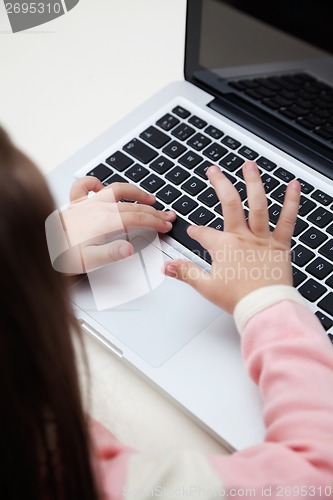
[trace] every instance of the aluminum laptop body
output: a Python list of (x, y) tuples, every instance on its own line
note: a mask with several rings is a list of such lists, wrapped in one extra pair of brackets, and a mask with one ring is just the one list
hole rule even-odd
[[(219, 162), (229, 155), (243, 158), (257, 151), (266, 176), (277, 183), (284, 171), (302, 180), (305, 191), (308, 186), (312, 188), (307, 196), (312, 210), (301, 221), (302, 231), (295, 237), (294, 248), (303, 248), (303, 234), (311, 234), (311, 216), (318, 208), (311, 204), (319, 200), (322, 217), (331, 217), (333, 188), (333, 149), (330, 140), (306, 128), (298, 117), (293, 122), (279, 110), (270, 108), (249, 91), (248, 82), (256, 80), (253, 90), (261, 86), (263, 79), (307, 74), (323, 88), (333, 83), (333, 64), (327, 46), (315, 47), (282, 32), (282, 27), (272, 29), (273, 37), (271, 48), (264, 47), (264, 54), (245, 52), (247, 38), (241, 43), (237, 37), (237, 25), (245, 30), (247, 24), (262, 36), (269, 35), (264, 21), (238, 8), (243, 2), (237, 2), (237, 10), (228, 2), (213, 0), (189, 0), (187, 10), (187, 29), (185, 53), (185, 80), (169, 85), (53, 171), (47, 178), (59, 206), (66, 204), (73, 179), (91, 173), (99, 166), (130, 182), (140, 173), (156, 182), (157, 172), (152, 166), (160, 158), (172, 159), (173, 169), (159, 176), (167, 186), (173, 171), (177, 166), (188, 178), (177, 187), (179, 197), (189, 196), (183, 185), (191, 180), (205, 182), (199, 170), (204, 161), (214, 163), (214, 154), (220, 153)], [(97, 302), (116, 292), (116, 287), (123, 274), (124, 267), (106, 269), (96, 277), (84, 276), (72, 290), (74, 310), (84, 329), (166, 396), (213, 436), (231, 449), (241, 449), (263, 441), (265, 429), (262, 418), (260, 394), (247, 374), (242, 361), (239, 338), (232, 317), (209, 303), (188, 286), (168, 278), (157, 281), (150, 272), (150, 260), (158, 254), (163, 260), (181, 257), (192, 259), (208, 270), (210, 262), (202, 259), (178, 238), (167, 235), (152, 242), (144, 232), (132, 236), (136, 259), (119, 266), (131, 266), (138, 285), (128, 301), (100, 306)], [(317, 259), (325, 260), (328, 273), (322, 281), (325, 291), (315, 301), (311, 294), (309, 306), (326, 320), (327, 332), (331, 335), (333, 321), (329, 307), (332, 277), (328, 243), (332, 240), (330, 221), (323, 229), (325, 240), (313, 250), (309, 265)], [(169, 145), (175, 140), (172, 130), (192, 130), (192, 136), (205, 137), (210, 145), (195, 152), (191, 157), (201, 157), (195, 168), (183, 166), (191, 160), (186, 154), (172, 158), (172, 148), (167, 144), (159, 147), (148, 142), (150, 126), (159, 137), (168, 135)], [(310, 268), (297, 262), (295, 268), (304, 297), (314, 277)], [(111, 162), (120, 157), (130, 160), (132, 165), (116, 172)], [(140, 163), (136, 147), (144, 144), (142, 151), (153, 153), (153, 158)], [(221, 219), (215, 205), (205, 212), (214, 214), (213, 223)], [(275, 45), (277, 38), (288, 52), (277, 53)], [(188, 142), (177, 137), (176, 143), (187, 149)], [(178, 123), (169, 131), (166, 117)], [(261, 38), (255, 42), (252, 50), (265, 45)], [(238, 185), (237, 172), (226, 169)], [(280, 205), (278, 199), (271, 198), (272, 207)], [(191, 223), (191, 214), (182, 218)], [(200, 194), (195, 196), (195, 203), (199, 203)], [(227, 35), (233, 37), (233, 41), (224, 39)], [(325, 121), (325, 134), (330, 129)], [(227, 45), (230, 55), (223, 52)], [(305, 255), (299, 250), (301, 260)], [(284, 59), (286, 53), (293, 56)], [(271, 164), (275, 169), (271, 176)], [(320, 198), (322, 192), (327, 198)]]

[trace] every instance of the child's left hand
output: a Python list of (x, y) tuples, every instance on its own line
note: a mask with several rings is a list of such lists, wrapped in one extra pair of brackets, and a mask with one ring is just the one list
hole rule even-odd
[[(112, 262), (128, 257), (133, 254), (133, 246), (125, 239), (114, 239), (115, 237), (126, 234), (130, 227), (143, 227), (152, 229), (160, 233), (168, 233), (176, 216), (172, 211), (165, 212), (157, 210), (151, 206), (156, 200), (154, 196), (129, 183), (115, 183), (105, 188), (97, 178), (91, 177), (85, 177), (74, 182), (70, 195), (71, 203), (68, 208), (60, 213), (65, 231), (73, 251), (66, 252), (65, 272), (72, 274), (77, 274), (94, 270)], [(119, 201), (123, 199), (139, 202), (137, 203)], [(94, 196), (88, 197), (89, 192), (96, 192)]]

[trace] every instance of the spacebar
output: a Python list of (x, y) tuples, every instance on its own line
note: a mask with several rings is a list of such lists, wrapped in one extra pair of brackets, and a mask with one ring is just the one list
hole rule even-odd
[(177, 218), (173, 224), (173, 228), (168, 234), (178, 242), (180, 243), (204, 260), (210, 264), (212, 263), (211, 258), (207, 250), (203, 247), (195, 240), (191, 238), (187, 233), (187, 229), (190, 224), (179, 216)]

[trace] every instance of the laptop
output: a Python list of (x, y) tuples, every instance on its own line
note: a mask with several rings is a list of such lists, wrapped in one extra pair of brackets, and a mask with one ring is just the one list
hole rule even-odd
[[(238, 450), (262, 442), (265, 433), (259, 392), (244, 369), (240, 348), (240, 340), (232, 317), (208, 302), (187, 285), (152, 272), (151, 263), (179, 257), (191, 259), (209, 271), (211, 256), (185, 234), (188, 224), (204, 224), (223, 231), (223, 214), (219, 203), (206, 178), (208, 165), (217, 164), (233, 183), (240, 194), (246, 216), (248, 208), (241, 166), (246, 159), (256, 160), (269, 201), (270, 224), (273, 229), (280, 214), (287, 182), (296, 177), (302, 184), (301, 204), (292, 242), (294, 283), (322, 323), (328, 335), (333, 339), (333, 78), (333, 42), (328, 25), (333, 9), (330, 4), (312, 7), (311, 3), (282, 2), (198, 0), (187, 0), (184, 81), (171, 83), (48, 175), (49, 184), (59, 206), (68, 203), (69, 190), (74, 179), (90, 174), (98, 177), (106, 186), (119, 181), (133, 183), (156, 195), (158, 209), (174, 209), (178, 216), (170, 234), (152, 238), (143, 231), (130, 235), (136, 252), (132, 258), (82, 277), (72, 289), (73, 306), (84, 331), (91, 335), (167, 397), (214, 437), (231, 450)], [(128, 269), (132, 278), (132, 286), (122, 280)]]

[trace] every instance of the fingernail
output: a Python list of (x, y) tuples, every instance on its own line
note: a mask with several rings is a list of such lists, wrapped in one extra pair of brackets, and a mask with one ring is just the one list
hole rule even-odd
[(165, 272), (168, 276), (172, 277), (176, 277), (177, 275), (177, 267), (172, 263), (167, 263), (165, 267)]
[(164, 212), (166, 217), (171, 219), (172, 217), (172, 220), (175, 216), (176, 215), (174, 211), (166, 211), (168, 212)]
[(245, 167), (246, 171), (250, 172), (251, 171), (256, 171), (257, 169), (257, 167), (255, 163), (253, 162), (248, 162), (244, 164), (243, 167), (244, 169)]
[(207, 173), (212, 174), (216, 174), (221, 172), (220, 168), (214, 165), (212, 165), (212, 166), (208, 168)]
[(131, 252), (130, 253), (130, 248), (128, 244), (124, 244), (119, 247), (119, 254), (121, 258), (125, 258), (130, 256)]
[(300, 185), (299, 181), (295, 180), (294, 180), (290, 182), (290, 185), (292, 189), (296, 191), (300, 191)]

